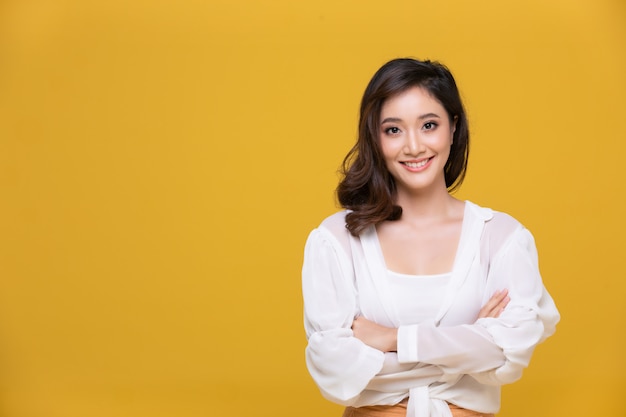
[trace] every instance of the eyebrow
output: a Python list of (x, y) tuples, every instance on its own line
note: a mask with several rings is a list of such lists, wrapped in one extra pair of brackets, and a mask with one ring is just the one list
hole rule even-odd
[[(402, 118), (390, 117), (381, 121), (381, 124), (390, 123), (397, 123), (402, 122)], [(421, 120), (429, 118), (440, 118), (440, 116), (434, 113), (428, 113), (418, 116), (418, 120)]]

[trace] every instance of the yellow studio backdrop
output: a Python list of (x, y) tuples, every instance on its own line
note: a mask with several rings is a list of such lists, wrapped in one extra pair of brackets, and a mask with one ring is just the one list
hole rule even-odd
[(305, 370), (300, 279), (303, 245), (309, 231), (336, 209), (333, 195), (339, 163), (355, 139), (358, 102), (367, 82), (377, 68), (392, 57), (409, 56), (442, 60), (456, 75), (469, 112), (473, 143), (467, 181), (457, 196), (513, 214), (532, 230), (537, 241), (544, 279), (564, 317), (555, 336), (539, 348), (522, 381), (504, 388), (502, 416), (623, 416), (626, 385), (625, 338), (624, 196), (626, 33), (626, 4), (622, 0), (488, 1), (252, 1), (202, 0), (165, 1), (3, 0), (0, 13), (0, 417), (197, 416), (339, 416), (342, 408), (324, 401)]

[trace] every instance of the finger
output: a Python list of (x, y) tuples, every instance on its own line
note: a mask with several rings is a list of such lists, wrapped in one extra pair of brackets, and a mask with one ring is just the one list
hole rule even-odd
[(487, 317), (492, 310), (497, 307), (500, 302), (502, 301), (502, 297), (506, 296), (504, 295), (503, 291), (496, 291), (488, 301), (481, 309), (479, 313), (479, 317)]
[(490, 311), (489, 316), (490, 317), (494, 318), (498, 318), (504, 310), (508, 304), (510, 300), (510, 297), (506, 296), (495, 308)]
[(492, 297), (491, 300), (497, 301), (497, 303), (501, 302), (508, 294), (508, 290), (507, 289), (503, 289), (503, 290), (496, 291)]
[(506, 290), (497, 291), (491, 298), (487, 304), (491, 309), (492, 309), (496, 308), (502, 304), (504, 300), (508, 297), (508, 290), (504, 289)]
[(479, 312), (478, 318), (491, 317), (498, 317), (502, 311), (504, 307), (508, 304), (509, 299), (508, 294), (508, 289), (496, 291), (492, 296)]
[(504, 310), (509, 303), (510, 302), (510, 298), (511, 297), (507, 296), (499, 303), (498, 308), (498, 315)]

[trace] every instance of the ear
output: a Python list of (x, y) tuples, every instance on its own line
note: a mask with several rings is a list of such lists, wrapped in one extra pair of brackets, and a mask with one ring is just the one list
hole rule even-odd
[(452, 121), (451, 126), (451, 144), (453, 143), (453, 139), (455, 131), (456, 131), (456, 127), (458, 119), (458, 116), (455, 115)]

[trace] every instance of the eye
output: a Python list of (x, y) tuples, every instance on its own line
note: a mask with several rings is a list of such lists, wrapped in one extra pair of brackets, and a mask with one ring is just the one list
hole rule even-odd
[(436, 128), (437, 127), (437, 123), (433, 122), (426, 122), (423, 127), (426, 130), (432, 130)]
[(384, 130), (385, 134), (390, 135), (394, 135), (400, 133), (400, 129), (397, 127), (389, 127)]

